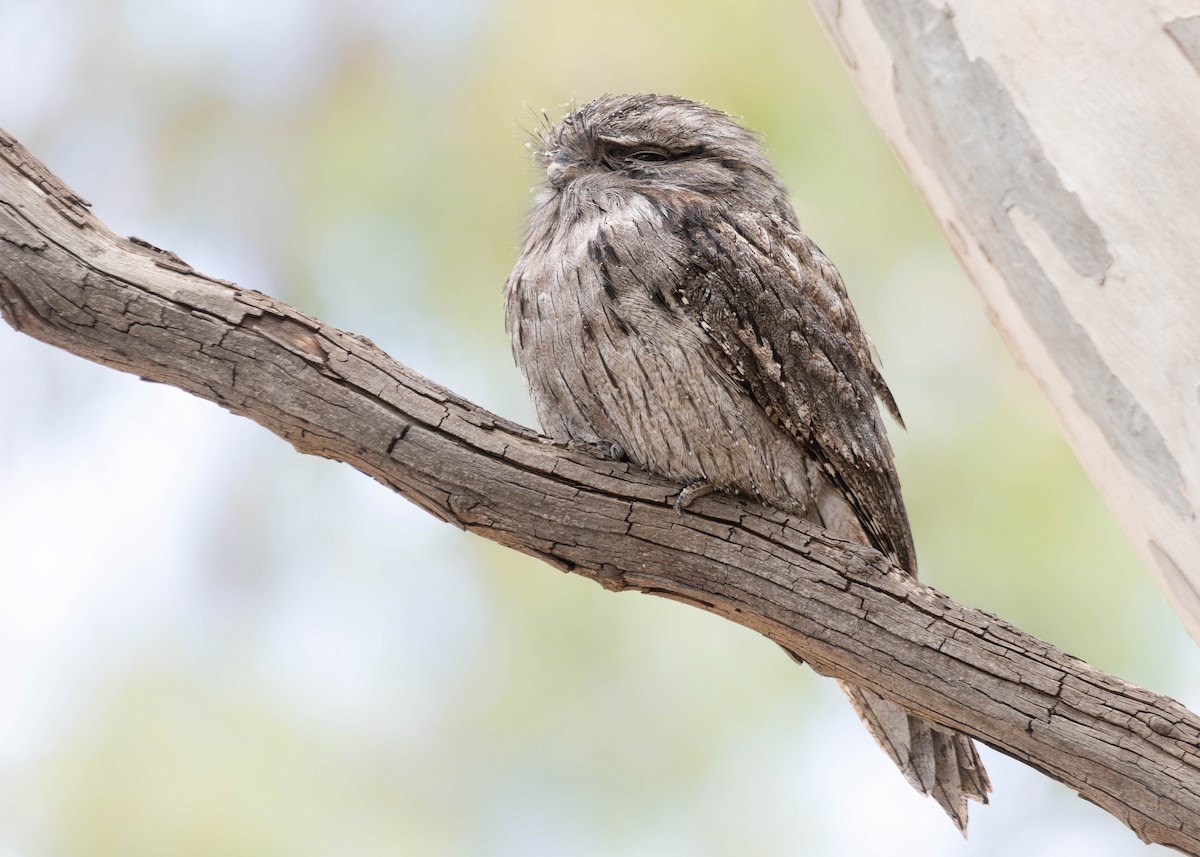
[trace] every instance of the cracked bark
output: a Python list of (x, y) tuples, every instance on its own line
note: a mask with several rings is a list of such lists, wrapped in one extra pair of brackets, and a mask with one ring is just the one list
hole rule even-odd
[(635, 590), (683, 601), (760, 632), (803, 658), (819, 672), (889, 696), (929, 720), (960, 730), (1048, 774), (1113, 814), (1144, 839), (1200, 855), (1200, 719), (1173, 701), (1103, 673), (989, 614), (963, 607), (889, 566), (883, 556), (774, 511), (714, 494), (681, 515), (672, 508), (679, 487), (622, 464), (550, 444), (529, 430), (488, 413), (394, 361), (366, 339), (333, 328), (265, 295), (195, 271), (172, 253), (111, 233), (82, 201), (6, 134), (0, 133), (0, 311), (12, 328), (86, 358), (188, 391), (254, 420), (306, 453), (345, 462), (385, 484), (442, 520), (593, 580), (612, 591)]

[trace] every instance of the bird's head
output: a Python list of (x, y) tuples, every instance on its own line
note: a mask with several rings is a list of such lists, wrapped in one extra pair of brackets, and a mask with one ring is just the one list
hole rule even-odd
[(571, 112), (539, 136), (535, 160), (545, 169), (547, 189), (553, 194), (562, 193), (597, 199), (609, 192), (678, 193), (714, 198), (732, 194), (751, 193), (761, 198), (764, 187), (779, 188), (776, 179), (756, 137), (720, 111), (683, 98), (652, 94), (603, 96)]

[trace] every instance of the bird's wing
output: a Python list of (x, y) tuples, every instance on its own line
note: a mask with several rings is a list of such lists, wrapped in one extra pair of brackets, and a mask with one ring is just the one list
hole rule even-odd
[(872, 359), (871, 348), (835, 267), (795, 225), (765, 214), (713, 216), (709, 214), (684, 218), (678, 227), (687, 233), (685, 244), (694, 250), (686, 276), (678, 287), (679, 302), (708, 335), (718, 358), (775, 422), (792, 434), (824, 469), (828, 479), (844, 494), (872, 544), (907, 571), (916, 572), (915, 552), (892, 455), (875, 399), (879, 397), (899, 422), (900, 417), (891, 394)]

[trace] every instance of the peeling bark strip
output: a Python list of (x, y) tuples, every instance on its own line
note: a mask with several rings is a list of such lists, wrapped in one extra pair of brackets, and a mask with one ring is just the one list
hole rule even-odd
[(1165, 25), (1165, 29), (1194, 66), (1200, 71), (1200, 15), (1187, 16), (1168, 21)]
[(678, 488), (627, 466), (550, 445), (532, 432), (484, 411), (395, 362), (367, 340), (334, 328), (264, 295), (197, 273), (171, 253), (114, 235), (18, 144), (0, 131), (0, 312), (15, 329), (94, 361), (179, 387), (258, 422), (305, 452), (349, 463), (446, 521), (619, 591), (631, 589), (681, 600), (758, 631), (799, 655), (820, 672), (891, 697), (926, 719), (960, 730), (1043, 771), (1107, 810), (1144, 838), (1200, 856), (1200, 719), (1175, 702), (1109, 676), (986, 613), (965, 608), (893, 568), (876, 551), (836, 540), (802, 521), (722, 496), (707, 497), (682, 516), (671, 507)]
[[(1128, 467), (1172, 509), (1181, 515), (1191, 515), (1179, 466), (1139, 402), (1108, 366), (1086, 330), (1073, 317), (1019, 231), (1014, 211), (1036, 220), (1057, 245), (1056, 250), (1078, 275), (1101, 285), (1113, 261), (1100, 230), (1083, 209), (1078, 196), (1067, 189), (993, 68), (982, 59), (969, 60), (951, 16), (927, 3), (917, 3), (869, 6), (891, 51), (906, 60), (897, 65), (895, 84), (907, 125), (919, 145), (929, 151), (954, 151), (959, 156), (942, 163), (947, 189), (973, 235), (998, 232), (996, 264), (1015, 293), (1029, 321), (1066, 376), (1078, 400)], [(921, 95), (938, 87), (955, 91), (953, 111), (927, 101)], [(991, 156), (998, 149), (1007, 153), (1005, 159)]]
[(1193, 4), (1162, 0), (1095, 0), (1084, 23), (1073, 0), (1019, 0), (1009, 3), (973, 3), (962, 0), (811, 0), (862, 96), (979, 289), (1006, 343), (1040, 386), (1075, 451), (1193, 637), (1200, 643), (1200, 396), (1200, 352), (1195, 347), (1200, 298), (1193, 281), (1200, 266), (1200, 111), (1200, 16), (1176, 17)]

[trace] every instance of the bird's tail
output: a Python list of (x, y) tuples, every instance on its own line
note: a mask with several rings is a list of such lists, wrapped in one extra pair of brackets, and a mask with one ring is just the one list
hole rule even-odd
[(967, 803), (970, 798), (986, 805), (991, 786), (973, 743), (967, 736), (944, 729), (910, 714), (900, 706), (873, 693), (839, 681), (851, 704), (874, 738), (895, 763), (914, 788), (933, 797), (965, 836), (968, 817)]

